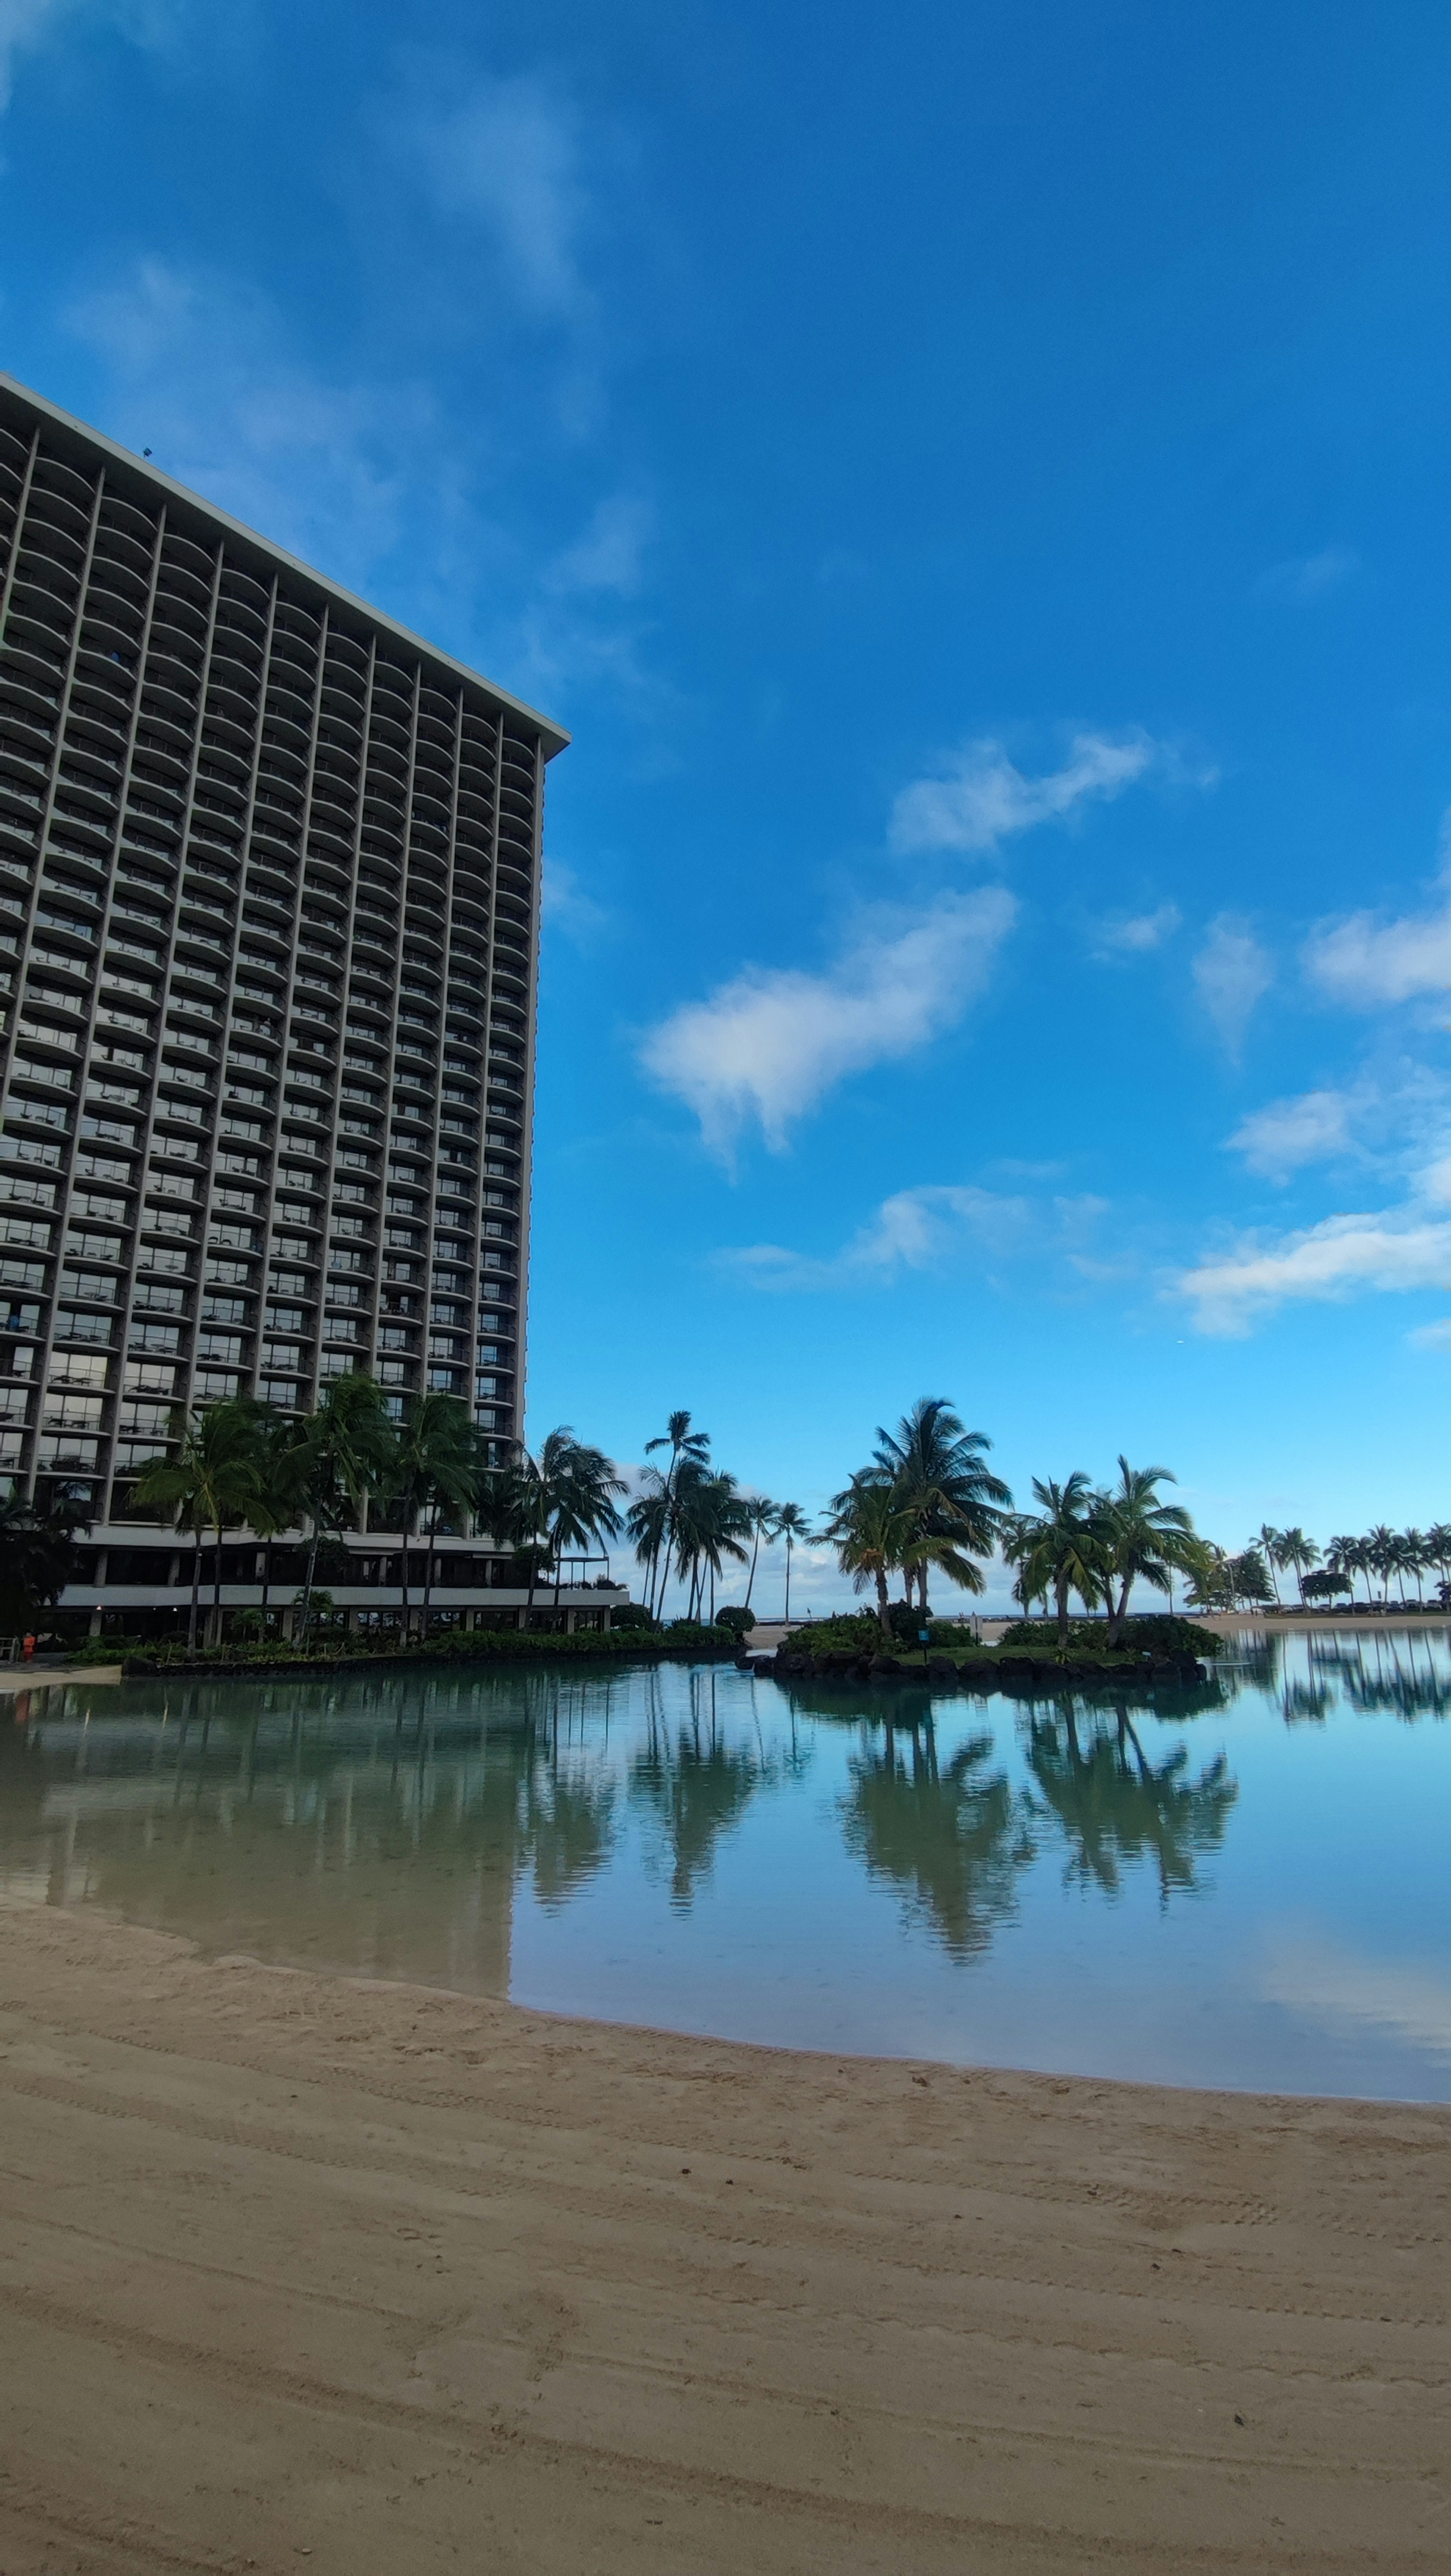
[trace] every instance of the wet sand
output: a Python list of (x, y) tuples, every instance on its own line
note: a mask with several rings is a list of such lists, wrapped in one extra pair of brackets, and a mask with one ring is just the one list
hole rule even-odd
[(184, 1942), (43, 1907), (0, 1906), (0, 2572), (291, 2569), (368, 2576), (463, 2568), (501, 2576), (857, 2576), (861, 2572), (1441, 2569), (1451, 2552), (1449, 2111), (1215, 2095), (764, 2051), (543, 2017), (450, 1994), (201, 1960)]

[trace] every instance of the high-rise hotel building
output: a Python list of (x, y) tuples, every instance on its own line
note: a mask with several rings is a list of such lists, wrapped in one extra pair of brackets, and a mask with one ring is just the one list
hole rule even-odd
[(0, 375), (0, 1079), (0, 1476), (90, 1495), (93, 1538), (135, 1536), (129, 1479), (165, 1441), (173, 1406), (252, 1392), (285, 1410), (308, 1409), (328, 1378), (364, 1365), (398, 1398), (431, 1387), (462, 1398), (500, 1442), (520, 1434), (543, 769), (568, 738), (536, 713), (107, 440)]

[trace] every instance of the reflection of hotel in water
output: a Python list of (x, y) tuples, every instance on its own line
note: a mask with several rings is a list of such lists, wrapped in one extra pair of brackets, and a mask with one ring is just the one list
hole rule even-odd
[[(542, 717), (7, 378), (0, 381), (0, 985), (4, 994), (4, 1214), (0, 1218), (0, 1470), (45, 1494), (64, 1483), (92, 1502), (94, 1554), (66, 1602), (124, 1607), (185, 1595), (185, 1572), (136, 1521), (129, 1480), (166, 1440), (172, 1405), (253, 1392), (285, 1411), (309, 1408), (328, 1379), (367, 1366), (396, 1404), (425, 1387), (465, 1399), (484, 1433), (520, 1433), (543, 770), (567, 738)], [(443, 1582), (455, 1609), (500, 1596), (484, 1554), (450, 1551)], [(346, 1601), (396, 1599), (399, 1570), (374, 1540)], [(230, 1551), (228, 1601), (257, 1599), (255, 1552)]]

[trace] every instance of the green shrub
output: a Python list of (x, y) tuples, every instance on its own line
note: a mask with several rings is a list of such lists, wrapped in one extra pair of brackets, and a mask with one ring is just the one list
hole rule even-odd
[[(1081, 1619), (1069, 1622), (1068, 1651), (1116, 1661), (1137, 1657), (1147, 1649), (1152, 1653), (1190, 1653), (1202, 1660), (1218, 1656), (1223, 1643), (1215, 1633), (1183, 1617), (1165, 1613), (1126, 1618), (1117, 1645), (1110, 1646), (1106, 1621)], [(998, 1641), (1000, 1650), (1024, 1647), (1046, 1656), (1058, 1652), (1056, 1623), (1050, 1619), (1014, 1622)]]
[(632, 1601), (614, 1606), (610, 1614), (610, 1626), (612, 1630), (629, 1630), (654, 1629), (658, 1624), (653, 1614), (646, 1605)]
[(745, 1606), (730, 1605), (723, 1608), (718, 1612), (715, 1625), (742, 1637), (749, 1634), (756, 1624), (755, 1613)]

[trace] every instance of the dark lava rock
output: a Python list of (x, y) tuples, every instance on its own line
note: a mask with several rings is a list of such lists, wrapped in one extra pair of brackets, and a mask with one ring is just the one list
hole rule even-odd
[(878, 1655), (873, 1657), (868, 1668), (871, 1676), (876, 1678), (900, 1676), (905, 1669), (900, 1659), (889, 1655)]
[(929, 1656), (926, 1667), (929, 1677), (934, 1680), (956, 1686), (959, 1678), (958, 1667), (952, 1659), (944, 1656)]

